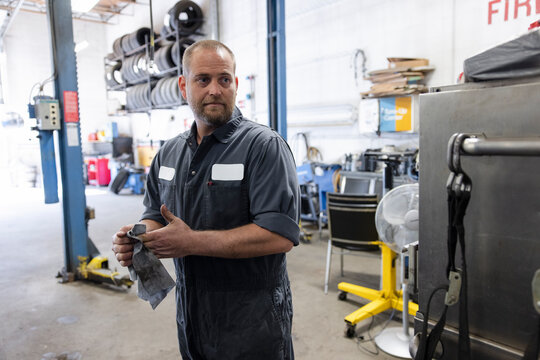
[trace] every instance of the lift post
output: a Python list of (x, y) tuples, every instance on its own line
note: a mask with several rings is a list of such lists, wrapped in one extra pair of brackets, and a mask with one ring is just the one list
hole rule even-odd
[(53, 75), (56, 100), (41, 96), (34, 98), (35, 104), (29, 104), (29, 112), (36, 117), (40, 134), (41, 154), (44, 165), (44, 178), (46, 203), (58, 202), (54, 158), (53, 131), (58, 131), (58, 143), (61, 174), (64, 235), (65, 265), (57, 277), (62, 277), (61, 282), (81, 279), (110, 284), (120, 287), (125, 285), (129, 288), (133, 283), (128, 276), (121, 276), (118, 272), (108, 269), (108, 258), (99, 256), (99, 252), (88, 235), (88, 221), (94, 217), (93, 210), (86, 207), (85, 188), (83, 173), (84, 164), (82, 154), (79, 114), (76, 60), (74, 48), (71, 3), (67, 1), (47, 0), (47, 10), (51, 39), (53, 63)]
[(286, 90), (286, 57), (285, 34), (285, 0), (267, 0), (267, 25), (268, 39), (267, 43), (268, 59), (269, 118), (269, 124), (271, 128), (275, 130), (287, 141), (287, 113)]
[(78, 105), (78, 92), (76, 62), (74, 47), (72, 17), (71, 5), (70, 1), (61, 1), (47, 0), (47, 13), (51, 39), (55, 94), (55, 98), (59, 100), (62, 126), (58, 131), (59, 143), (59, 155), (61, 172), (65, 259), (65, 268), (68, 273), (75, 273), (79, 265), (79, 256), (88, 257), (88, 235), (85, 220), (85, 210), (86, 206), (85, 189), (83, 178), (83, 164)]

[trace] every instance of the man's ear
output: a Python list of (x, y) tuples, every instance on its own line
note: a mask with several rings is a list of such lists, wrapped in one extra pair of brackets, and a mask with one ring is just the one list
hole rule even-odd
[(186, 84), (186, 79), (183, 75), (179, 77), (178, 85), (179, 83), (179, 88), (184, 99), (187, 101)]

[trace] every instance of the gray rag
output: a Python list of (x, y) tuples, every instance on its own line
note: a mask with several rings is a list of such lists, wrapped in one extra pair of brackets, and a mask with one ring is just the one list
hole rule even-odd
[(171, 289), (175, 286), (175, 283), (159, 259), (150, 251), (144, 246), (141, 239), (137, 236), (146, 233), (146, 225), (138, 223), (128, 233), (128, 237), (136, 241), (134, 248), (131, 267), (129, 265), (130, 278), (134, 281), (138, 279), (138, 297), (149, 302), (154, 310), (166, 296)]

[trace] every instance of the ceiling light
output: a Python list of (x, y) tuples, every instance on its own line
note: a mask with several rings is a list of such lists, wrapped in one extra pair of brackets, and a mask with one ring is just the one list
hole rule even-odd
[(100, 0), (71, 0), (72, 12), (76, 12), (81, 13), (89, 12), (98, 2)]

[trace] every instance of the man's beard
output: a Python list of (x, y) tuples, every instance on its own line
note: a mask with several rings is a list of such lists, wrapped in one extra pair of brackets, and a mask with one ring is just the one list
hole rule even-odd
[[(211, 127), (216, 128), (220, 127), (228, 122), (232, 115), (234, 106), (233, 105), (224, 103), (222, 99), (206, 99), (201, 102), (193, 105), (192, 108), (194, 113), (196, 117), (205, 122), (205, 124)], [(218, 103), (223, 105), (222, 109), (221, 111), (211, 112), (205, 109), (205, 105), (209, 103)]]

